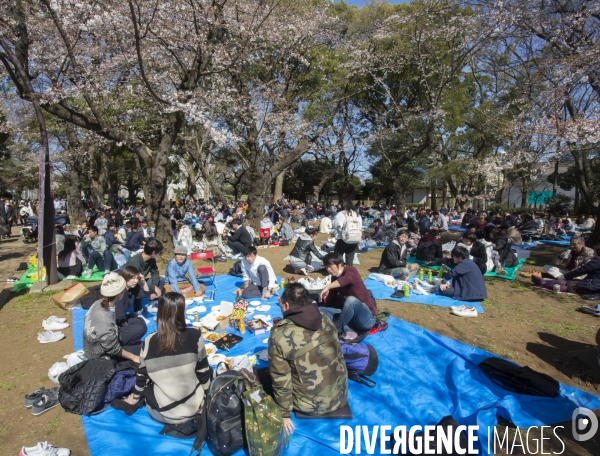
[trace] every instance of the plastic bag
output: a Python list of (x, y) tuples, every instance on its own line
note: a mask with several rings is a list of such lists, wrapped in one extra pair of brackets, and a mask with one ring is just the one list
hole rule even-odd
[(55, 383), (59, 384), (59, 380), (58, 379), (60, 375), (64, 372), (70, 368), (66, 362), (55, 362), (51, 367), (48, 372), (48, 378)]

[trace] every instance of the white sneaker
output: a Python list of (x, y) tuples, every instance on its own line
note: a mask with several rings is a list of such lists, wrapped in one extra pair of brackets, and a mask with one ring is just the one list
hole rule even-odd
[(71, 452), (68, 448), (57, 448), (47, 442), (38, 442), (37, 446), (32, 447), (28, 447), (22, 446), (19, 456), (69, 456)]
[(450, 309), (453, 310), (459, 310), (463, 309), (467, 307), (466, 305), (462, 305), (458, 306), (451, 306)]
[(56, 331), (60, 331), (60, 330), (68, 328), (70, 326), (68, 323), (52, 322), (48, 324), (44, 322), (43, 323), (43, 327), (45, 330)]
[(152, 304), (149, 304), (147, 307), (147, 311), (151, 313), (157, 313), (158, 309), (156, 308), (158, 307)]
[(79, 278), (75, 275), (70, 275), (65, 278), (66, 279), (68, 280), (69, 279), (73, 280)]
[(453, 308), (452, 313), (458, 316), (465, 317), (477, 317), (478, 314), (476, 309), (474, 307), (464, 306), (464, 308), (462, 309), (454, 309)]
[(61, 317), (57, 317), (53, 315), (42, 321), (43, 326), (44, 325), (48, 325), (55, 322), (60, 323), (64, 323), (66, 322), (66, 318)]
[(87, 278), (87, 279), (91, 278), (93, 271), (91, 269), (87, 269), (82, 275), (83, 278)]
[(66, 336), (61, 332), (53, 332), (49, 330), (46, 331), (42, 333), (38, 333), (38, 338), (39, 342), (43, 344), (55, 342), (62, 340)]

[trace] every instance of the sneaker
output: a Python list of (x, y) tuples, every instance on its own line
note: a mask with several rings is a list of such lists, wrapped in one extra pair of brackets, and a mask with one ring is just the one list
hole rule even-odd
[(66, 318), (61, 317), (57, 317), (53, 315), (42, 321), (43, 326), (44, 325), (49, 325), (56, 322), (57, 323), (64, 323), (66, 322)]
[(476, 309), (474, 307), (464, 306), (464, 308), (460, 309), (456, 309), (452, 310), (452, 313), (458, 316), (465, 317), (477, 317), (478, 314)]
[(39, 401), (44, 393), (47, 391), (46, 388), (42, 387), (30, 394), (26, 394), (24, 397), (24, 404), (26, 408), (31, 408), (35, 402)]
[(582, 297), (583, 299), (593, 301), (600, 301), (600, 293), (593, 293), (595, 294), (583, 295)]
[(466, 305), (461, 305), (459, 306), (451, 306), (450, 309), (453, 310), (461, 310), (467, 307)]
[[(63, 329), (68, 328), (70, 325), (64, 321), (57, 321), (60, 320), (55, 317), (54, 316), (54, 320), (51, 316), (49, 319), (43, 321), (42, 323), (43, 327), (45, 330), (54, 331), (59, 331)], [(64, 319), (60, 319), (61, 320), (66, 320)]]
[(19, 456), (69, 456), (71, 452), (68, 448), (59, 448), (55, 447), (47, 442), (39, 442), (36, 446), (32, 447), (28, 447), (22, 446)]
[(67, 280), (71, 279), (70, 280), (78, 279), (77, 278), (79, 277), (75, 275), (70, 275), (65, 278)]
[(356, 332), (352, 331), (347, 331), (344, 336), (343, 339), (346, 340), (353, 340), (357, 338), (358, 336), (358, 334)]
[(82, 275), (82, 278), (90, 279), (93, 273), (91, 269), (89, 269), (85, 271), (84, 272)]
[(55, 387), (55, 388), (45, 391), (41, 398), (35, 403), (31, 406), (32, 415), (36, 416), (40, 415), (53, 408), (60, 405), (59, 400), (59, 387)]
[(55, 332), (48, 330), (42, 333), (38, 333), (38, 340), (43, 344), (55, 342), (62, 340), (66, 336), (61, 332)]
[(7, 283), (14, 283), (18, 282), (19, 279), (15, 277), (10, 277), (7, 279)]

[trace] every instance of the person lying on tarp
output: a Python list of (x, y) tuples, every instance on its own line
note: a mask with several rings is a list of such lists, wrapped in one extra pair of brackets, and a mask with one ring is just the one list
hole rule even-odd
[(337, 253), (328, 253), (323, 259), (323, 264), (332, 278), (330, 283), (321, 291), (320, 300), (323, 304), (321, 311), (331, 319), (337, 328), (340, 338), (353, 339), (357, 337), (357, 333), (368, 331), (375, 325), (377, 310), (369, 292), (366, 287), (357, 269), (353, 266), (344, 264), (342, 256)]
[[(460, 246), (456, 246), (452, 251), (451, 255), (454, 263), (454, 268), (444, 275), (440, 289), (441, 294), (456, 300), (469, 302), (480, 301), (487, 298), (486, 288), (483, 276), (479, 268), (473, 260), (469, 259), (469, 251), (464, 247)], [(446, 281), (452, 280), (451, 285)]]
[(577, 293), (585, 295), (587, 299), (592, 299), (596, 300), (600, 299), (600, 245), (595, 250), (596, 256), (576, 269), (567, 272), (559, 279), (548, 279), (537, 276), (532, 276), (532, 281), (535, 286), (553, 290), (554, 285), (559, 284), (561, 292), (566, 292)]
[(319, 308), (315, 302), (310, 300), (308, 292), (300, 283), (289, 283), (278, 302), (284, 318), (273, 328), (268, 344), (269, 371), (272, 382), (274, 398), (281, 411), (286, 431), (290, 434), (295, 430), (290, 417), (292, 409), (306, 414), (319, 416), (336, 410), (346, 405), (348, 396), (347, 371), (336, 330), (330, 319), (326, 315), (319, 312)]

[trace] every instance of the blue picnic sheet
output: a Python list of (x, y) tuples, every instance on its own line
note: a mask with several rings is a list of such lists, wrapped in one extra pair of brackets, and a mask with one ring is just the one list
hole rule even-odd
[[(378, 351), (380, 365), (372, 378), (377, 384), (374, 389), (349, 381), (349, 403), (354, 415), (354, 419), (326, 420), (298, 420), (292, 416), (296, 428), (284, 455), (294, 456), (307, 455), (332, 456), (340, 454), (340, 426), (377, 425), (404, 426), (437, 424), (443, 416), (451, 415), (462, 425), (479, 425), (480, 454), (488, 455), (487, 446), (488, 430), (496, 424), (498, 417), (503, 417), (522, 429), (532, 426), (550, 425), (570, 420), (574, 409), (581, 406), (591, 409), (600, 408), (600, 397), (566, 385), (561, 385), (561, 394), (556, 399), (521, 395), (508, 392), (492, 383), (476, 365), (492, 354), (485, 351), (428, 331), (418, 326), (390, 317), (388, 330), (369, 336), (366, 341)], [(193, 440), (183, 440), (159, 435), (162, 425), (153, 421), (144, 408), (129, 417), (120, 411), (109, 408), (96, 416), (83, 416), (83, 424), (91, 456), (111, 456), (125, 454), (163, 455), (168, 454), (189, 454)], [(238, 278), (230, 276), (218, 276), (217, 281), (218, 287), (215, 302), (231, 299), (232, 293), (240, 282)], [(262, 341), (266, 336), (253, 336), (246, 333), (243, 341), (231, 351), (232, 356), (266, 348)], [(81, 349), (84, 310), (76, 308), (73, 312), (73, 333), (80, 335), (75, 340), (75, 349)], [(374, 454), (381, 454), (378, 442)], [(211, 454), (206, 446), (202, 454)], [(245, 455), (240, 450), (235, 456)], [(278, 312), (272, 308), (272, 316)]]
[(530, 244), (514, 245), (511, 246), (511, 248), (525, 250), (529, 250), (533, 249), (537, 247), (539, 241), (535, 241)]
[(466, 304), (475, 308), (477, 312), (482, 314), (485, 312), (480, 302), (467, 303), (437, 294), (419, 295), (411, 292), (410, 296), (406, 298), (393, 297), (394, 289), (385, 285), (384, 283), (368, 278), (364, 281), (366, 286), (372, 292), (375, 299), (387, 300), (391, 300), (400, 302), (431, 305), (449, 308), (452, 306), (460, 306)]
[(463, 227), (462, 227), (459, 225), (449, 225), (448, 228), (448, 230), (455, 231), (465, 231), (468, 229)]
[(566, 240), (565, 241), (547, 240), (539, 240), (536, 242), (543, 244), (553, 245), (562, 246), (568, 246), (570, 245), (570, 241)]

